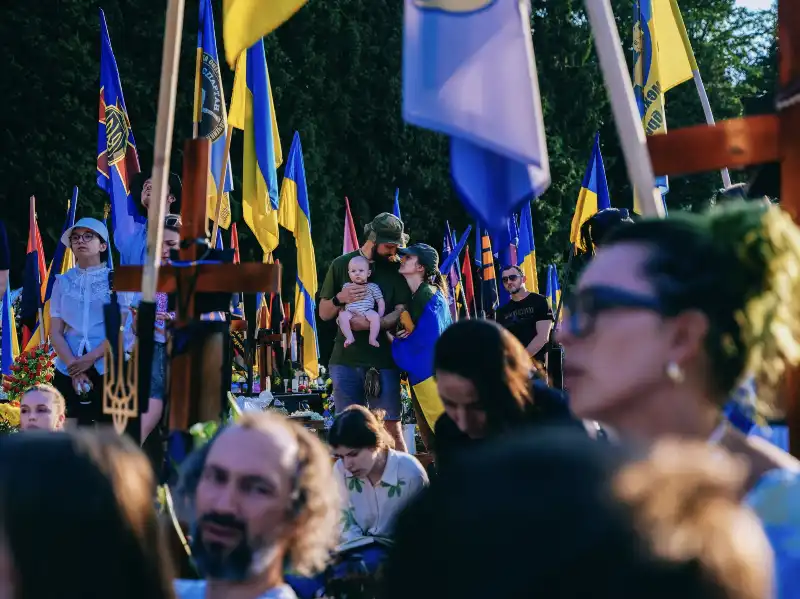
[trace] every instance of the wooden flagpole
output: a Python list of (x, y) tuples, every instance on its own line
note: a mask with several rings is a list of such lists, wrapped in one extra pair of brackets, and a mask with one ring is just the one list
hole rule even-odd
[(162, 67), (160, 80), (152, 178), (154, 196), (157, 201), (151, 201), (148, 210), (148, 232), (147, 259), (144, 265), (142, 276), (142, 289), (143, 301), (154, 302), (161, 259), (161, 248), (163, 240), (164, 217), (166, 212), (169, 164), (171, 155), (179, 61), (180, 45), (182, 34), (185, 0), (168, 0), (162, 59)]
[(227, 109), (223, 97), (222, 106), (222, 114), (226, 127), (226, 136), (224, 153), (224, 157), (221, 169), (220, 182), (217, 188), (217, 194), (215, 212), (211, 237), (211, 241), (212, 245), (216, 243), (217, 234), (219, 227), (219, 220), (221, 211), (222, 199), (224, 192), (225, 181), (227, 174), (227, 169), (229, 160), (233, 128), (228, 124)]

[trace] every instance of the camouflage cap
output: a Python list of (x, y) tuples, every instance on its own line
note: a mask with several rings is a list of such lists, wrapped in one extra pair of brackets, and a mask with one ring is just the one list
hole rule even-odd
[(437, 251), (430, 245), (422, 243), (417, 243), (405, 248), (401, 248), (398, 252), (401, 256), (412, 255), (417, 257), (419, 264), (425, 268), (426, 272), (433, 273), (437, 272), (439, 267), (439, 256)]
[(364, 230), (368, 240), (378, 244), (385, 243), (403, 246), (408, 242), (408, 236), (404, 232), (404, 225), (402, 221), (391, 213), (384, 212), (376, 216), (370, 224), (366, 225)]

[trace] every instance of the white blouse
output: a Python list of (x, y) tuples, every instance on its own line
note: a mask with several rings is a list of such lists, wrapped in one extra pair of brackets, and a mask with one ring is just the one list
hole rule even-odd
[(411, 499), (429, 484), (428, 476), (419, 462), (411, 455), (389, 449), (385, 470), (379, 482), (375, 487), (368, 479), (355, 477), (344, 468), (342, 460), (338, 460), (334, 467), (335, 478), (342, 488), (342, 494), (344, 498), (341, 542), (345, 543), (364, 536), (391, 538), (396, 517)]
[[(110, 301), (111, 294), (108, 281), (109, 269), (106, 264), (102, 264), (84, 269), (77, 266), (70, 269), (65, 273), (56, 277), (50, 300), (50, 316), (59, 318), (65, 322), (64, 336), (74, 356), (78, 357), (93, 350), (105, 340), (105, 335), (103, 306)], [(127, 294), (118, 294), (123, 316), (128, 312), (129, 299)], [(54, 366), (63, 374), (68, 374), (67, 365), (57, 355)], [(103, 357), (95, 362), (94, 367), (100, 375), (104, 373)]]

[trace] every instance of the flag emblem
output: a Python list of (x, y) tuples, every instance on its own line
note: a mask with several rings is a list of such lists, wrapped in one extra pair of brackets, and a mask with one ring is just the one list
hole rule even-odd
[(497, 0), (414, 0), (414, 4), (420, 9), (437, 10), (450, 13), (473, 13), (484, 9), (496, 3)]
[(203, 52), (202, 56), (201, 79), (201, 110), (199, 128), (199, 135), (208, 138), (213, 142), (223, 137), (225, 130), (225, 123), (222, 112), (222, 81), (220, 69), (216, 60), (208, 52)]
[(105, 119), (107, 143), (107, 157), (109, 165), (113, 165), (125, 159), (127, 150), (130, 127), (125, 114), (117, 105), (105, 106)]

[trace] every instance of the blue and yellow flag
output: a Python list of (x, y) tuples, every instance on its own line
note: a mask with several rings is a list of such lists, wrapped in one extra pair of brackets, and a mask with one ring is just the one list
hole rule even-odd
[(599, 211), (610, 207), (610, 198), (601, 151), (598, 132), (595, 139), (590, 160), (583, 179), (571, 225), (570, 236), (570, 241), (576, 249), (586, 250), (582, 241), (580, 231), (584, 222)]
[(101, 39), (99, 114), (97, 160), (97, 185), (109, 195), (112, 208), (111, 213), (113, 230), (117, 232), (117, 212), (124, 210), (138, 222), (143, 223), (147, 220), (141, 215), (130, 193), (130, 183), (132, 176), (140, 171), (137, 149), (123, 95), (120, 78), (110, 40), (103, 11), (100, 9)]
[[(556, 314), (561, 296), (561, 290), (558, 277), (557, 267), (551, 263), (548, 267), (548, 273), (546, 295), (548, 302), (554, 315)], [(559, 321), (561, 320), (561, 316), (559, 314)]]
[(46, 338), (41, 320), (42, 314), (41, 309), (46, 289), (47, 271), (42, 241), (39, 229), (35, 207), (35, 198), (31, 196), (29, 214), (29, 235), (25, 265), (21, 306), (21, 319), (23, 336), (22, 345), (25, 351), (36, 347)]
[(295, 299), (294, 325), (300, 325), (300, 333), (303, 338), (303, 369), (313, 378), (319, 377), (319, 358), (316, 321), (316, 306), (315, 301), (318, 284), (314, 248), (311, 234), (310, 213), (301, 143), (299, 133), (295, 132), (286, 164), (280, 197), (280, 216), (284, 217), (279, 223), (291, 232), (295, 238), (297, 250), (297, 284)]
[(393, 210), (392, 214), (398, 218), (398, 219), (402, 220), (399, 203), (399, 188), (396, 188), (394, 199)]
[(520, 215), (519, 236), (519, 240), (517, 248), (517, 263), (527, 280), (527, 288), (534, 293), (539, 293), (539, 289), (536, 262), (536, 255), (534, 237), (532, 223), (532, 215), (530, 201), (523, 205)]
[[(674, 0), (634, 0), (633, 35), (633, 73), (634, 93), (646, 135), (662, 134), (667, 132), (664, 94), (670, 89), (693, 77), (692, 70), (697, 68), (693, 53), (687, 53), (688, 40), (681, 18), (679, 23), (674, 14), (681, 15)], [(668, 177), (657, 177), (656, 183), (663, 195), (669, 192)], [(639, 199), (634, 193), (634, 211), (642, 215)]]
[(241, 129), (244, 134), (242, 197), (243, 217), (261, 246), (265, 259), (269, 259), (279, 242), (278, 218), (279, 196), (276, 169), (283, 161), (263, 41), (259, 40), (241, 56), (237, 62), (229, 119), (230, 126)]
[(437, 291), (425, 307), (421, 315), (411, 329), (408, 337), (395, 339), (391, 346), (394, 360), (400, 370), (406, 371), (426, 420), (432, 430), (444, 410), (434, 378), (434, 350), (436, 342), (443, 332), (452, 322), (449, 306), (441, 291)]
[(230, 160), (225, 151), (227, 130), (228, 126), (224, 93), (217, 49), (211, 0), (200, 0), (199, 25), (196, 64), (195, 99), (194, 104), (194, 122), (197, 127), (197, 136), (209, 139), (211, 147), (210, 152), (207, 197), (207, 210), (209, 218), (214, 220), (218, 192), (221, 181), (223, 166), (227, 160), (226, 172), (220, 210), (219, 225), (225, 229), (229, 228), (231, 221), (230, 203), (228, 194), (233, 188), (233, 181)]
[[(57, 275), (63, 274), (74, 265), (74, 257), (71, 249), (63, 244), (60, 239), (64, 232), (69, 228), (74, 226), (76, 215), (76, 208), (78, 197), (78, 188), (74, 187), (71, 201), (68, 201), (68, 208), (66, 218), (59, 237), (56, 248), (47, 273), (44, 297), (43, 314), (45, 337), (49, 339), (50, 329), (50, 300)], [(112, 254), (109, 250), (109, 258)]]
[(523, 202), (542, 193), (550, 185), (550, 172), (530, 24), (530, 6), (528, 2), (485, 0), (405, 0), (403, 56), (403, 117), (409, 123), (451, 136), (451, 168), (454, 185), (466, 208), (493, 232), (502, 228)]
[(442, 265), (447, 261), (452, 263), (451, 267), (441, 271), (446, 278), (448, 286), (451, 291), (448, 299), (451, 316), (454, 321), (458, 321), (458, 304), (457, 302), (460, 290), (460, 280), (457, 256), (452, 260), (448, 261), (448, 257), (455, 249), (456, 243), (448, 221), (446, 221), (446, 228), (444, 236), (441, 257)]
[(19, 344), (10, 292), (10, 285), (6, 285), (6, 290), (2, 299), (2, 326), (0, 330), (2, 355), (0, 356), (2, 360), (2, 375), (12, 375), (11, 367), (18, 356), (20, 352)]
[(232, 69), (236, 61), (241, 53), (285, 22), (307, 2), (307, 0), (270, 0), (269, 4), (261, 0), (223, 0), (223, 36), (227, 62)]

